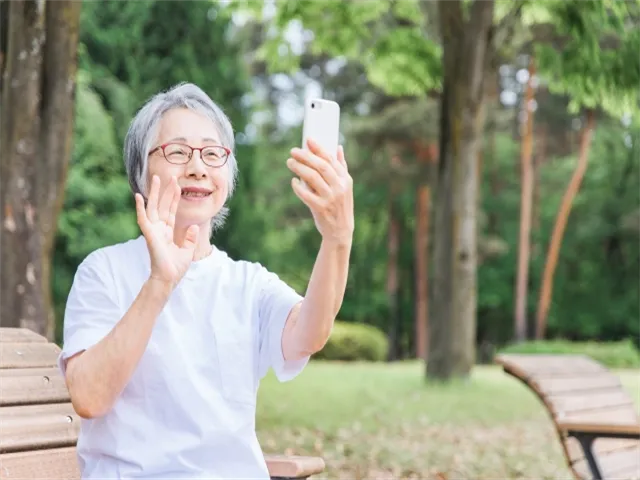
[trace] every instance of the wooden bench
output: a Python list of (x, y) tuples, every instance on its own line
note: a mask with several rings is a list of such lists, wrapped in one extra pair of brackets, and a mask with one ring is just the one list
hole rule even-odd
[[(14, 328), (0, 328), (0, 479), (46, 479), (75, 480), (80, 478), (75, 449), (80, 425), (80, 418), (73, 410), (64, 379), (56, 365), (60, 347), (30, 330)], [(314, 457), (265, 455), (271, 479), (305, 479), (324, 470), (324, 460)]]
[(640, 479), (640, 420), (637, 408), (629, 394), (625, 391), (618, 377), (599, 363), (586, 356), (573, 355), (509, 354), (497, 356), (496, 361), (508, 373), (526, 384), (542, 402), (551, 416), (569, 466), (577, 479)]

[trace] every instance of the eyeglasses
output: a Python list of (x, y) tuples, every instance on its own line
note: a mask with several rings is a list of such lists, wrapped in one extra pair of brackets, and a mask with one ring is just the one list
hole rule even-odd
[(166, 160), (170, 163), (180, 165), (187, 164), (192, 158), (194, 150), (199, 151), (202, 160), (207, 166), (218, 168), (224, 166), (231, 152), (231, 150), (223, 146), (207, 146), (199, 148), (189, 146), (189, 145), (178, 143), (168, 143), (159, 146), (148, 153), (150, 155), (161, 149)]

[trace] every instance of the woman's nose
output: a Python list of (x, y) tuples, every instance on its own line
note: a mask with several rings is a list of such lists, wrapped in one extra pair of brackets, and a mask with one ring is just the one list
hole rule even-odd
[(201, 156), (200, 151), (195, 151), (194, 149), (191, 160), (186, 164), (187, 173), (188, 175), (205, 176), (206, 174), (206, 166), (203, 161)]

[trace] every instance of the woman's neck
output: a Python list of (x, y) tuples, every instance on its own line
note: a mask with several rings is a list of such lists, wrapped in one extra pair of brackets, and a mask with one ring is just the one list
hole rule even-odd
[(201, 260), (207, 257), (212, 253), (213, 247), (211, 243), (207, 239), (206, 243), (199, 242), (197, 246), (195, 251), (193, 261)]
[[(210, 255), (213, 250), (213, 247), (211, 243), (209, 234), (210, 228), (209, 224), (199, 225), (198, 238), (193, 260), (196, 261), (203, 259)], [(188, 228), (180, 228), (176, 227), (174, 231), (174, 242), (178, 245), (182, 245)]]

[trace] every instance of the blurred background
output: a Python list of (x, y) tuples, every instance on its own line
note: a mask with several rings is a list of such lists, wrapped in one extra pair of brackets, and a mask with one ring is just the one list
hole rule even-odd
[(0, 1), (1, 135), (2, 241), (1, 325), (30, 327), (60, 344), (65, 303), (77, 266), (91, 250), (138, 236), (132, 195), (124, 171), (121, 148), (130, 119), (148, 97), (181, 81), (196, 82), (226, 111), (236, 130), (239, 182), (226, 226), (213, 241), (233, 257), (260, 262), (304, 294), (320, 241), (309, 212), (292, 192), (286, 161), (289, 149), (300, 144), (303, 99), (313, 96), (336, 100), (342, 107), (341, 131), (355, 190), (356, 225), (347, 292), (332, 339), (298, 380), (280, 386), (269, 376), (261, 389), (258, 426), (265, 450), (323, 455), (331, 478), (559, 478), (568, 474), (558, 445), (549, 440), (551, 426), (535, 398), (491, 365), (498, 352), (584, 352), (617, 370), (638, 398), (640, 295), (640, 3), (609, 0), (419, 2), (414, 0), (233, 2), (193, 1), (79, 2)]

